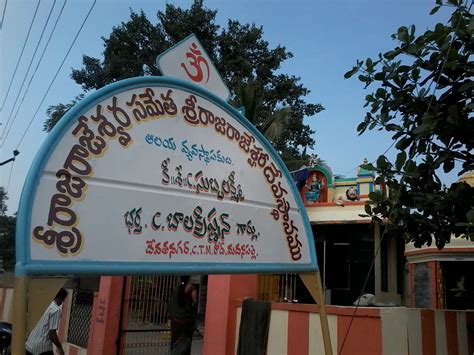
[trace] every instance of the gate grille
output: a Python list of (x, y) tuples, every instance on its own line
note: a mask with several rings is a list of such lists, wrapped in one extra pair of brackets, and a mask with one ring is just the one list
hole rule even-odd
[(173, 288), (179, 283), (179, 276), (138, 276), (131, 278), (131, 289), (129, 303), (129, 325), (141, 325), (143, 324), (162, 325), (167, 325), (167, 304), (171, 295)]
[(170, 347), (171, 334), (168, 322), (167, 306), (173, 289), (179, 282), (179, 276), (136, 276), (128, 278), (129, 286), (129, 297), (125, 301), (125, 309), (128, 309), (127, 322), (122, 334), (122, 353), (128, 355), (148, 354), (152, 355), (169, 355)]
[(72, 297), (69, 325), (68, 329), (67, 342), (83, 348), (87, 348), (92, 310), (94, 295), (92, 291), (74, 290)]
[(257, 299), (272, 302), (298, 302), (297, 287), (298, 274), (264, 274), (262, 275), (258, 275), (257, 288)]

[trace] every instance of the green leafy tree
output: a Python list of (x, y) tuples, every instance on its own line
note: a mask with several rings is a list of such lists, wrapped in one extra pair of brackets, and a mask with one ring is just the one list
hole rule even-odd
[(447, 173), (458, 167), (459, 175), (474, 169), (474, 157), (473, 82), (474, 64), (472, 60), (474, 31), (472, 14), (463, 0), (437, 0), (431, 15), (446, 5), (454, 10), (447, 24), (438, 23), (433, 30), (428, 30), (419, 36), (415, 35), (415, 26), (401, 27), (391, 37), (398, 43), (395, 48), (373, 59), (358, 61), (355, 67), (345, 74), (346, 79), (358, 73), (358, 79), (374, 91), (366, 97), (366, 106), (369, 110), (357, 129), (360, 135), (367, 130), (379, 129), (393, 133), (395, 148), (399, 151), (395, 162), (390, 162), (386, 156), (380, 155), (374, 167), (371, 163), (366, 167), (379, 173), (378, 182), (388, 187), (388, 193), (373, 193), (369, 195), (372, 202), (366, 205), (366, 212), (376, 220), (389, 219), (389, 229), (405, 234), (406, 241), (413, 241), (417, 248), (425, 244), (430, 245), (434, 239), (436, 246), (441, 249), (452, 236), (462, 236), (474, 241), (474, 187), (462, 182), (444, 186), (439, 176), (441, 170)]
[[(102, 59), (83, 55), (83, 68), (72, 70), (72, 78), (86, 91), (97, 89), (107, 84), (123, 79), (136, 76), (161, 74), (155, 63), (156, 56), (190, 34), (195, 33), (209, 54), (221, 75), (231, 90), (231, 102), (238, 107), (246, 104), (245, 92), (253, 91), (255, 101), (253, 112), (246, 106), (246, 111), (253, 116), (250, 119), (255, 126), (270, 137), (273, 144), (280, 153), (285, 152), (291, 156), (300, 157), (302, 149), (314, 146), (313, 131), (303, 121), (304, 116), (311, 117), (324, 109), (320, 104), (307, 103), (304, 99), (310, 92), (300, 82), (300, 78), (279, 72), (282, 63), (286, 60), (292, 58), (293, 54), (280, 45), (272, 49), (268, 42), (263, 39), (263, 29), (253, 24), (242, 24), (238, 21), (229, 20), (226, 27), (221, 29), (215, 22), (217, 11), (206, 8), (201, 0), (195, 0), (189, 9), (184, 9), (168, 3), (164, 10), (157, 13), (158, 22), (154, 25), (143, 12), (132, 12), (129, 20), (113, 28), (112, 32), (108, 38), (103, 38), (104, 50)], [(50, 107), (47, 113), (49, 117), (44, 127), (48, 132), (63, 114), (72, 106), (73, 102), (65, 105), (61, 104)]]
[(4, 188), (0, 186), (0, 257), (3, 261), (3, 265), (0, 264), (0, 270), (2, 267), (6, 270), (13, 270), (15, 263), (15, 233), (16, 217), (8, 216), (5, 215), (7, 207), (6, 202), (8, 198)]
[(84, 94), (79, 95), (68, 103), (64, 104), (61, 103), (56, 105), (51, 106), (47, 109), (47, 113), (48, 117), (45, 121), (43, 125), (43, 130), (49, 132), (57, 123), (67, 111), (71, 108), (84, 97)]
[(4, 187), (0, 187), (0, 216), (6, 215), (5, 214), (7, 209), (6, 201), (8, 200), (8, 197)]

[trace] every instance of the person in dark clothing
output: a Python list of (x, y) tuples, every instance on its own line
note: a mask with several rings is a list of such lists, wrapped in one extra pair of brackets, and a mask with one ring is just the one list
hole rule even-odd
[(180, 276), (180, 283), (173, 291), (169, 302), (168, 311), (171, 324), (171, 355), (190, 355), (193, 335), (195, 327), (196, 314), (197, 294), (196, 290), (190, 281), (190, 276)]

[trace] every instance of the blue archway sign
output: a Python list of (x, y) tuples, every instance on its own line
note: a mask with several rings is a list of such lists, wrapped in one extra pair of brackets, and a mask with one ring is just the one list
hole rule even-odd
[(49, 134), (39, 150), (27, 177), (20, 203), (17, 226), (17, 275), (46, 274), (96, 274), (105, 275), (188, 273), (214, 274), (318, 271), (311, 226), (299, 195), (284, 164), (266, 139), (234, 108), (208, 91), (191, 83), (168, 77), (139, 77), (113, 83), (84, 98), (69, 111)]

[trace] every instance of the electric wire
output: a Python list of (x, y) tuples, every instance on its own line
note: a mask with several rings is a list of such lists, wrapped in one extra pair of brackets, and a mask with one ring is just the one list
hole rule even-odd
[[(9, 123), (11, 119), (17, 103), (29, 73), (31, 68), (37, 52), (44, 35), (46, 29), (51, 17), (54, 8), (57, 0), (54, 0), (53, 4), (50, 10), (46, 21), (41, 32), (40, 38), (37, 43), (33, 54), (30, 61), (26, 72), (23, 79), (11, 110), (7, 120), (5, 124), (5, 127), (0, 140), (3, 140), (3, 135), (6, 131)], [(14, 119), (11, 124), (13, 125)]]
[[(388, 153), (395, 144), (398, 141), (394, 140), (390, 145), (390, 146), (385, 149), (385, 151), (380, 155), (384, 155)], [(347, 175), (347, 174), (352, 172), (358, 169), (361, 165), (360, 163), (359, 165), (358, 165), (344, 173), (343, 176)], [(376, 162), (378, 158), (376, 158), (367, 164), (372, 164)]]
[[(380, 241), (376, 251), (362, 288), (361, 292), (358, 299), (348, 327), (343, 340), (339, 354), (341, 355), (355, 317), (357, 310), (359, 306), (360, 300), (365, 291), (369, 277), (374, 265), (387, 231), (390, 218), (393, 212), (393, 209), (389, 215), (388, 219), (387, 224), (385, 224), (383, 232), (380, 238)], [(441, 76), (444, 70), (449, 54), (449, 53), (456, 38), (456, 33), (459, 27), (460, 21), (458, 22), (453, 35), (445, 56), (439, 73), (438, 74), (436, 82), (438, 83)], [(395, 200), (397, 200), (401, 192), (402, 187), (404, 180), (407, 175), (403, 175), (400, 179), (399, 188), (395, 196)], [(430, 110), (434, 95), (438, 87), (438, 84), (435, 84), (433, 93), (430, 98), (425, 114)], [(467, 12), (469, 12), (472, 6), (473, 2), (472, 0)], [(433, 82), (435, 78), (433, 76), (432, 80)], [(431, 87), (432, 82), (428, 85)], [(387, 148), (390, 149), (391, 147)]]
[(3, 109), (11, 89), (12, 84), (16, 75), (18, 68), (19, 65), (21, 61), (23, 53), (30, 35), (32, 27), (38, 11), (41, 0), (38, 0), (38, 3), (36, 7), (34, 15), (29, 27), (26, 38), (23, 45), (20, 55), (15, 67), (14, 72), (9, 84), (5, 98), (0, 108), (0, 111), (3, 111)]
[(7, 7), (8, 0), (5, 0), (5, 2), (2, 14), (2, 18), (0, 24), (0, 31), (3, 28), (4, 20)]
[(7, 182), (6, 190), (5, 191), (7, 195), (8, 193), (10, 184), (13, 170), (13, 165), (14, 167), (15, 160), (13, 160), (11, 166), (10, 164), (10, 169), (9, 176)]
[(36, 115), (39, 111), (45, 99), (64, 64), (67, 58), (84, 26), (92, 11), (96, 4), (97, 0), (94, 0), (93, 4), (92, 4), (75, 37), (69, 48), (60, 65), (46, 91), (42, 99), (35, 112), (30, 120), (28, 125), (22, 135), (16, 147), (16, 150), (20, 146), (28, 131)]
[[(13, 122), (14, 122), (17, 116), (28, 93), (33, 80), (36, 74), (45, 54), (58, 23), (60, 19), (66, 4), (68, 0), (64, 0), (63, 4), (58, 15), (52, 30), (47, 41), (39, 60), (33, 73), (28, 83), (27, 87), (25, 91), (18, 107), (13, 118)], [(3, 143), (6, 139), (14, 123), (12, 123), (9, 128), (4, 138), (0, 139), (0, 149), (3, 145)]]

